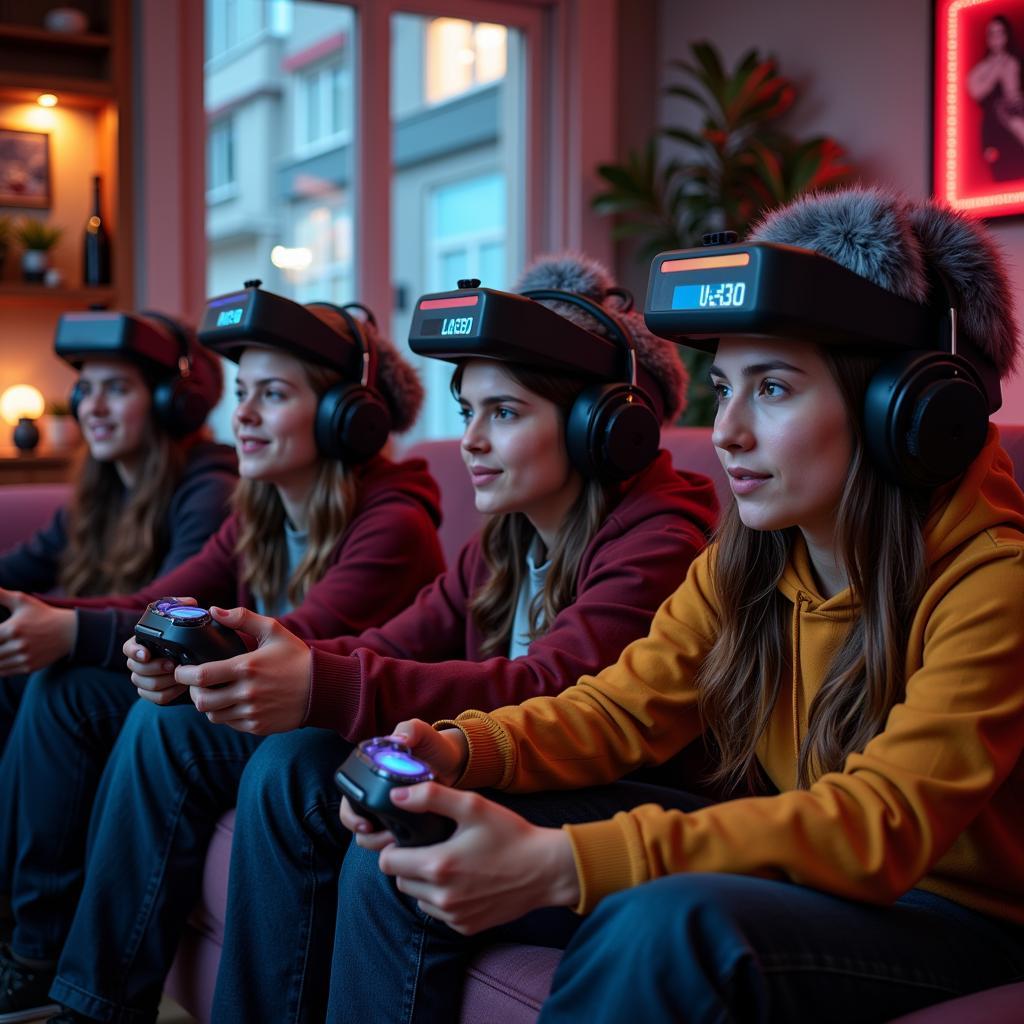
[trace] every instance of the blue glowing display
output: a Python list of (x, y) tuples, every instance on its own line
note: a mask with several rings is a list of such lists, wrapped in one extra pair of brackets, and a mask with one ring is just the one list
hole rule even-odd
[(209, 614), (205, 609), (193, 606), (175, 605), (166, 610), (166, 614), (177, 620), (199, 619)]
[(737, 308), (743, 306), (746, 296), (746, 283), (742, 281), (727, 281), (727, 282), (679, 285), (674, 287), (671, 308), (675, 310), (689, 310), (719, 308)]
[(421, 775), (428, 771), (427, 766), (409, 755), (399, 751), (392, 750), (374, 751), (373, 758), (374, 762), (380, 767), (395, 774), (410, 776)]
[(216, 327), (234, 326), (240, 323), (245, 307), (244, 306), (231, 309), (225, 309), (218, 314), (216, 322)]

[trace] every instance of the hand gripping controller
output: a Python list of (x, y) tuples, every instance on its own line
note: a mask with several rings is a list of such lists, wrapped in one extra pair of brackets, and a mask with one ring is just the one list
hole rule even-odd
[(444, 841), (455, 831), (455, 821), (433, 813), (416, 813), (403, 810), (391, 802), (390, 793), (392, 789), (435, 779), (427, 764), (414, 756), (405, 744), (387, 737), (362, 741), (335, 772), (336, 785), (359, 813), (381, 828), (391, 831), (399, 846), (425, 846)]
[(199, 664), (231, 658), (246, 652), (247, 648), (236, 632), (217, 623), (206, 609), (180, 604), (175, 598), (163, 598), (150, 604), (135, 627), (135, 640), (156, 656), (168, 658), (182, 665)]

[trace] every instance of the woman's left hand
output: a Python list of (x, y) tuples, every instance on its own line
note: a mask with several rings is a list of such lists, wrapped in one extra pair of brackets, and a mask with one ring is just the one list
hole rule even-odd
[(398, 889), (416, 899), (421, 909), (461, 934), (469, 935), (511, 921), (532, 910), (547, 906), (575, 906), (579, 899), (578, 878), (568, 834), (562, 830), (534, 826), (520, 816), (474, 792), (454, 790), (432, 782), (391, 790), (394, 805), (411, 812), (432, 812), (454, 819), (458, 828), (448, 841), (427, 847), (386, 847), (380, 854), (380, 870), (395, 877)]
[(178, 666), (174, 673), (175, 682), (190, 687), (191, 702), (213, 722), (227, 724), (237, 730), (262, 735), (300, 728), (305, 719), (310, 688), (311, 652), (306, 643), (291, 633), (275, 619), (260, 615), (243, 608), (229, 609), (210, 608), (211, 614), (222, 625), (256, 637), (258, 646), (255, 650), (221, 661), (194, 666)]
[(39, 599), (23, 593), (0, 588), (0, 604), (10, 612), (10, 617), (0, 625), (0, 676), (29, 673), (45, 667), (70, 654), (75, 642), (77, 630), (77, 618), (74, 610), (56, 608)]

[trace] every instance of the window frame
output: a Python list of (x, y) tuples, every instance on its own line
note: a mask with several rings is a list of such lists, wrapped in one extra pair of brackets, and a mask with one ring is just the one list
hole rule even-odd
[[(348, 0), (357, 17), (355, 148), (357, 159), (355, 179), (360, 214), (355, 223), (355, 271), (361, 298), (377, 310), (391, 310), (390, 189), (365, 186), (391, 177), (391, 138), (378, 126), (390, 124), (390, 59), (374, 59), (390, 52), (390, 19), (398, 13), (461, 18), (476, 22), (500, 22), (522, 33), (529, 58), (526, 73), (527, 148), (522, 206), (526, 257), (551, 249), (578, 248), (612, 265), (614, 252), (606, 223), (590, 210), (588, 199), (599, 187), (596, 165), (616, 159), (618, 66), (616, 52), (618, 0)], [(205, 9), (203, 0), (133, 0), (138, 37), (134, 70), (142, 100), (136, 107), (135, 146), (142, 173), (137, 196), (137, 303), (198, 315), (205, 299), (205, 120), (203, 102), (204, 45)]]

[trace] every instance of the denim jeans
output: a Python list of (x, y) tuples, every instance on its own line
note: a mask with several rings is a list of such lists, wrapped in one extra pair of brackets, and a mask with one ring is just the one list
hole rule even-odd
[(200, 893), (205, 852), (219, 816), (233, 806), (242, 770), (261, 740), (210, 722), (189, 703), (162, 707), (138, 700), (127, 718), (101, 780), (91, 821), (83, 889), (59, 962), (51, 998), (96, 1020), (126, 1022), (154, 1020), (165, 975), (170, 967), (184, 923)]
[(56, 961), (68, 930), (81, 884), (90, 814), (101, 773), (127, 713), (139, 698), (126, 673), (60, 664), (30, 675), (0, 765), (0, 879), (9, 893), (15, 925), (11, 946), (23, 956)]
[(29, 677), (25, 675), (0, 677), (0, 753), (3, 752), (7, 738), (11, 730), (25, 688)]
[[(379, 871), (376, 854), (352, 843), (345, 858), (340, 877), (327, 1020), (332, 1023), (369, 1024), (374, 1021), (425, 1024), (458, 1020), (464, 971), (475, 950), (485, 941), (514, 941), (564, 948), (581, 919), (568, 909), (542, 909), (480, 937), (465, 938), (419, 910), (414, 902), (398, 892), (393, 879)], [(612, 786), (526, 796), (489, 792), (485, 794), (536, 824), (551, 827), (606, 818), (617, 812), (651, 801), (688, 811), (707, 804), (708, 800), (682, 791), (633, 782), (625, 782)]]
[[(714, 874), (676, 874), (609, 896), (585, 920), (564, 909), (536, 912), (479, 936), (466, 939), (423, 913), (377, 868), (377, 855), (352, 845), (343, 863), (328, 1019), (331, 1023), (458, 1021), (465, 964), (480, 947), (501, 940), (566, 948), (540, 1019), (545, 1024), (630, 1021), (723, 1024), (727, 1022), (882, 1022), (918, 1007), (1024, 977), (1024, 929), (996, 921), (922, 890), (912, 890), (893, 906), (871, 906), (777, 880)], [(670, 790), (622, 792), (625, 783), (598, 790), (497, 799), (538, 824), (586, 820), (572, 803), (583, 793), (588, 805), (604, 806), (602, 817), (645, 801), (688, 810), (683, 794)]]
[(246, 766), (239, 789), (225, 922), (225, 934), (212, 1011), (213, 1021), (323, 1022), (334, 932), (338, 872), (350, 835), (338, 819), (340, 796), (333, 782), (334, 771), (352, 748), (332, 731), (304, 729), (267, 738)]

